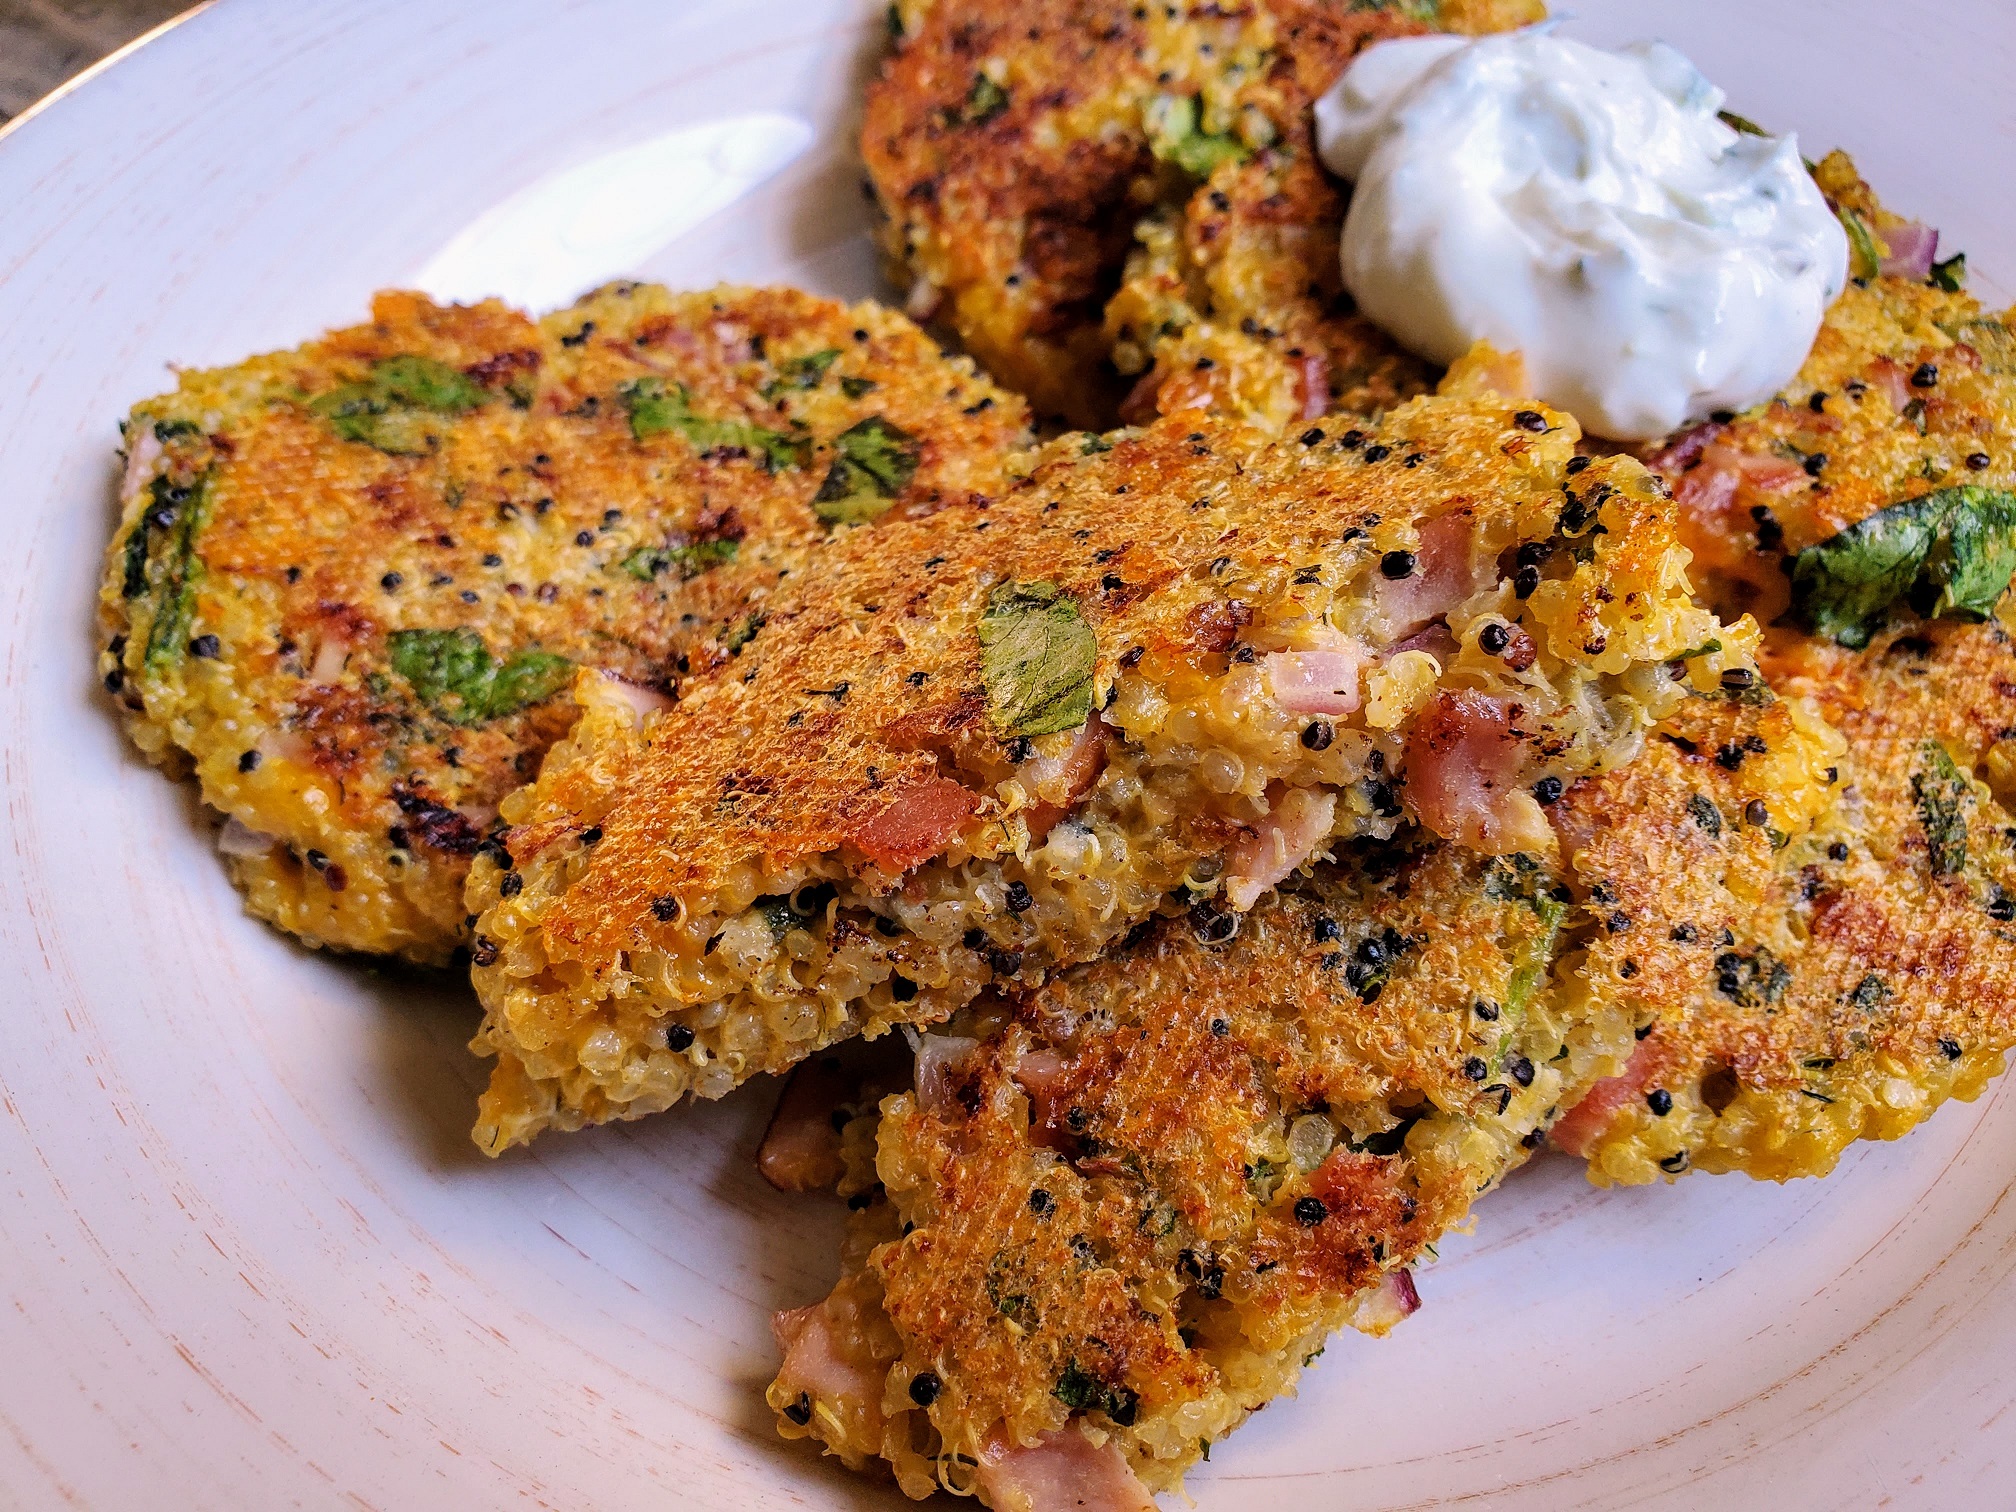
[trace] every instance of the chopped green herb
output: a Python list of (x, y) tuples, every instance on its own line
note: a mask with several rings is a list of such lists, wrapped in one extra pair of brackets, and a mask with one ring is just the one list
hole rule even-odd
[(1761, 944), (1748, 956), (1732, 950), (1718, 955), (1716, 961), (1718, 990), (1738, 1006), (1749, 1007), (1777, 1004), (1791, 984), (1792, 974), (1790, 967), (1778, 960), (1768, 947)]
[(1794, 608), (1812, 629), (1856, 650), (1866, 645), (1890, 608), (1905, 598), (1929, 606), (1929, 613), (1974, 621), (1988, 618), (2016, 570), (2016, 493), (1968, 485), (1942, 490), (1889, 506), (1793, 558), (1792, 585)]
[(762, 386), (760, 391), (766, 399), (774, 400), (787, 391), (811, 389), (818, 386), (827, 370), (842, 355), (839, 349), (831, 348), (787, 360), (779, 365), (779, 377)]
[(714, 540), (674, 546), (635, 548), (620, 563), (621, 569), (642, 581), (648, 581), (669, 570), (674, 570), (682, 581), (695, 577), (712, 567), (735, 560), (740, 544), (733, 540)]
[(722, 638), (723, 647), (732, 655), (739, 654), (755, 637), (765, 622), (765, 616), (759, 613), (752, 613), (727, 631)]
[(1753, 121), (1732, 111), (1723, 110), (1718, 112), (1718, 119), (1724, 124), (1740, 134), (1761, 137), (1768, 137), (1770, 133)]
[(1108, 1385), (1082, 1368), (1075, 1359), (1070, 1360), (1056, 1382), (1053, 1393), (1070, 1411), (1102, 1411), (1116, 1424), (1127, 1426), (1134, 1421), (1138, 1408), (1137, 1394), (1124, 1386)]
[(1519, 962), (1509, 978), (1503, 1010), (1508, 1020), (1519, 1014), (1545, 979), (1550, 969), (1561, 926), (1567, 911), (1567, 905), (1544, 892), (1535, 895), (1530, 902), (1539, 918), (1540, 930), (1519, 950)]
[(1720, 639), (1711, 638), (1698, 646), (1684, 652), (1676, 659), (1682, 662), (1702, 656), (1718, 652), (1723, 648)]
[(344, 386), (309, 401), (308, 409), (326, 421), (340, 438), (368, 445), (392, 455), (418, 455), (431, 451), (438, 441), (438, 417), (464, 414), (484, 404), (488, 391), (467, 375), (435, 359), (407, 354), (375, 362), (366, 380)]
[[(1887, 1001), (1890, 995), (1887, 985), (1880, 976), (1871, 973), (1864, 976), (1846, 997), (1849, 1005), (1866, 1012), (1873, 1011)], [(1826, 1065), (1832, 1066), (1832, 1062), (1827, 1060)]]
[(1145, 111), (1145, 124), (1151, 152), (1159, 160), (1169, 162), (1194, 178), (1205, 179), (1224, 162), (1243, 160), (1248, 154), (1247, 148), (1233, 135), (1204, 133), (1199, 126), (1199, 102), (1196, 96), (1163, 94), (1151, 99)]
[(992, 593), (978, 628), (982, 676), (994, 725), (1006, 736), (1033, 736), (1081, 727), (1091, 712), (1097, 648), (1095, 635), (1075, 603), (1050, 582), (999, 584)]
[(994, 119), (1007, 110), (1010, 96), (1003, 87), (984, 74), (976, 74), (960, 113), (960, 118), (968, 125), (982, 125)]
[(1966, 254), (1960, 251), (1949, 258), (1935, 262), (1931, 266), (1927, 281), (1933, 286), (1948, 293), (1959, 292), (1964, 288), (1967, 274)]
[(1081, 455), (1091, 455), (1109, 452), (1112, 450), (1112, 443), (1100, 435), (1086, 432), (1081, 438), (1080, 447)]
[(675, 384), (668, 390), (663, 380), (653, 377), (631, 381), (618, 390), (628, 412), (633, 438), (641, 441), (669, 431), (679, 433), (700, 455), (744, 455), (756, 458), (769, 473), (804, 465), (810, 444), (804, 439), (761, 427), (744, 420), (716, 420), (694, 414), (690, 404), (690, 391), (682, 384)]
[[(144, 667), (156, 674), (181, 659), (194, 618), (196, 589), (204, 575), (204, 565), (195, 550), (196, 541), (207, 522), (211, 501), (211, 478), (207, 472), (190, 485), (179, 489), (163, 478), (155, 479), (151, 489), (158, 506), (173, 509), (172, 521), (162, 530), (167, 542), (161, 555), (154, 614), (144, 654)], [(155, 528), (145, 519), (135, 526), (135, 534), (143, 537), (140, 581), (145, 591), (146, 533)], [(126, 562), (128, 575), (122, 589), (132, 584), (133, 548), (129, 537)]]
[(849, 375), (844, 375), (838, 380), (842, 391), (848, 399), (859, 399), (878, 388), (876, 380), (864, 377)]
[(479, 725), (547, 700), (565, 688), (571, 680), (573, 664), (564, 657), (533, 649), (519, 650), (500, 664), (477, 633), (465, 630), (400, 630), (387, 637), (392, 669), (411, 686), (416, 696), (437, 716), (457, 725)]
[(1926, 837), (1932, 875), (1938, 877), (1958, 875), (1965, 868), (1967, 852), (1967, 809), (1972, 790), (1943, 745), (1929, 738), (1921, 746), (1923, 766), (1911, 779), (1912, 791)]
[(921, 460), (921, 449), (915, 438), (879, 415), (865, 418), (835, 437), (836, 456), (811, 506), (816, 516), (829, 525), (866, 523), (884, 513), (913, 477)]
[(166, 419), (155, 422), (153, 432), (157, 440), (165, 444), (180, 439), (189, 439), (203, 434), (202, 427), (195, 422), (185, 419)]
[(1856, 211), (1843, 208), (1837, 215), (1848, 237), (1851, 252), (1850, 275), (1861, 282), (1873, 279), (1880, 275), (1882, 255), (1869, 228)]

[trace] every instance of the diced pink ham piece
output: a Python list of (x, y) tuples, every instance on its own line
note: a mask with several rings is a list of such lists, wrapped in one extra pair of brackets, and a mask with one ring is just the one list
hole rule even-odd
[(1293, 789), (1279, 798), (1267, 818), (1233, 845), (1224, 894), (1233, 909), (1243, 912), (1251, 908), (1263, 892), (1281, 882), (1319, 850), (1329, 836), (1335, 815), (1336, 799), (1333, 793)]
[(1421, 823), (1436, 834), (1491, 855), (1544, 844), (1544, 815), (1516, 783), (1525, 761), (1523, 743), (1513, 728), (1511, 708), (1505, 701), (1476, 691), (1439, 691), (1409, 733), (1404, 762), (1407, 794)]
[(1374, 595), (1395, 639), (1404, 637), (1453, 610), (1496, 578), (1496, 564), (1491, 559), (1473, 560), (1473, 523), (1467, 511), (1458, 510), (1434, 519), (1420, 528), (1413, 573), (1401, 579), (1375, 578)]
[(1039, 801), (1022, 811), (1032, 844), (1038, 843), (1095, 785), (1106, 765), (1111, 731), (1096, 713), (1088, 718), (1069, 747), (1058, 756), (1033, 758), (1016, 768), (1016, 780)]
[(958, 1079), (959, 1068), (978, 1045), (978, 1040), (972, 1037), (939, 1033), (924, 1035), (918, 1046), (915, 1073), (915, 1084), (920, 1109), (929, 1114), (946, 1114), (955, 1106), (954, 1092)]
[(1650, 1043), (1641, 1041), (1623, 1072), (1597, 1083), (1584, 1097), (1559, 1118), (1550, 1131), (1550, 1138), (1555, 1147), (1576, 1158), (1586, 1158), (1620, 1111), (1643, 1095), (1654, 1069)]
[(1913, 396), (1910, 387), (1908, 370), (1893, 359), (1885, 357), (1873, 364), (1870, 370), (1870, 385), (1884, 393), (1894, 409), (1901, 414), (1909, 405)]
[(1015, 1446), (996, 1439), (981, 1450), (977, 1475), (979, 1488), (996, 1512), (1155, 1512), (1153, 1500), (1132, 1471), (1116, 1443), (1095, 1446), (1078, 1428), (1068, 1425), (1029, 1446)]
[(1361, 681), (1369, 656), (1361, 643), (1339, 637), (1345, 643), (1333, 649), (1271, 653), (1262, 661), (1274, 703), (1289, 713), (1317, 716), (1341, 716), (1353, 713), (1362, 705)]
[(805, 1307), (776, 1312), (770, 1321), (784, 1359), (776, 1380), (789, 1392), (802, 1393), (814, 1399), (845, 1402), (874, 1408), (880, 1401), (882, 1381), (876, 1374), (843, 1358), (838, 1349), (822, 1302)]
[(943, 853), (981, 803), (977, 795), (956, 780), (937, 776), (904, 791), (872, 819), (848, 837), (875, 864), (890, 872), (903, 872)]
[(770, 1185), (781, 1191), (806, 1192), (832, 1187), (842, 1174), (840, 1133), (833, 1127), (832, 1116), (851, 1090), (850, 1080), (824, 1058), (803, 1062), (790, 1073), (757, 1152), (758, 1170)]

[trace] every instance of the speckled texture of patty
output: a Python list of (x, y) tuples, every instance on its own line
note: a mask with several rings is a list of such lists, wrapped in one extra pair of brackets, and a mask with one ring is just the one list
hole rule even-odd
[[(542, 751), (573, 722), (572, 669), (592, 665), (662, 694), (692, 665), (720, 657), (756, 601), (839, 523), (999, 490), (1008, 453), (1026, 442), (1024, 407), (896, 314), (787, 291), (734, 290), (687, 295), (617, 284), (539, 323), (498, 304), (441, 308), (414, 294), (380, 295), (370, 323), (231, 368), (185, 373), (176, 391), (137, 406), (124, 428), (129, 467), (100, 601), (106, 643), (98, 667), (141, 751), (173, 773), (196, 775), (206, 803), (228, 817), (227, 860), (254, 913), (315, 944), (443, 962), (466, 937), (462, 882), (505, 794), (536, 772)], [(853, 463), (865, 435), (882, 472)]]
[[(2008, 799), (2016, 784), (2016, 653), (2002, 624), (1918, 619), (1905, 595), (1871, 622), (1867, 649), (1852, 649), (1807, 628), (1810, 589), (1784, 570), (1806, 552), (1885, 511), (1960, 484), (2007, 491), (2016, 479), (2016, 354), (2005, 318), (1987, 315), (1971, 297), (1897, 276), (1856, 283), (1834, 305), (1799, 380), (1767, 405), (1702, 426), (1652, 453), (1674, 482), (1703, 595), (1720, 608), (1784, 619), (1768, 633), (1763, 661), (1774, 687), (1810, 696), (1844, 737), (1838, 810), (1808, 837), (1772, 854), (1689, 831), (1685, 814), (1733, 819), (1743, 811), (1755, 729), (1703, 737), (1687, 759), (1672, 755), (1595, 786), (1643, 785), (1634, 801), (1612, 794), (1616, 825), (1599, 837), (1587, 863), (1598, 872), (1622, 871), (1649, 847), (1686, 841), (1663, 869), (1669, 883), (1642, 898), (1637, 932), (1596, 952), (1599, 970), (1643, 956), (1637, 941), (1655, 942), (1661, 963), (1647, 974), (1647, 1038), (1627, 1075), (1601, 1089), (1556, 1132), (1559, 1141), (1588, 1157), (1598, 1182), (1643, 1182), (1697, 1168), (1777, 1178), (1826, 1173), (1852, 1139), (1900, 1137), (1951, 1097), (1972, 1098), (2002, 1067), (2016, 1034), (2016, 911)], [(1893, 223), (1839, 153), (1820, 165), (1822, 187), (1879, 230)]]
[[(1230, 917), (1334, 839), (1391, 834), (1408, 815), (1479, 850), (1511, 850), (1547, 826), (1529, 786), (1622, 761), (1684, 693), (1664, 663), (1692, 648), (1682, 676), (1703, 689), (1745, 669), (1754, 626), (1724, 626), (1690, 604), (1665, 495), (1624, 458), (1568, 473), (1575, 436), (1565, 418), (1495, 398), (1419, 400), (1375, 430), (1315, 431), (1285, 441), (1223, 421), (1170, 422), (1105, 440), (1062, 437), (1026, 482), (1001, 500), (946, 508), (828, 548), (820, 575), (777, 597), (738, 660), (688, 685), (682, 704), (641, 726), (618, 701), (590, 699), (590, 717), (507, 806), (509, 861), (478, 859), (469, 904), (480, 912), (474, 978), (487, 1013), (476, 1047), (499, 1057), (476, 1137), (494, 1151), (546, 1128), (643, 1114), (790, 1064), (831, 1040), (944, 1017), (988, 985), (1035, 984), (1045, 971), (1090, 957), (1175, 894)], [(1345, 698), (1321, 716), (1284, 692), (1313, 666), (1336, 670)], [(1018, 724), (1040, 687), (1041, 724)]]
[[(1430, 29), (1493, 31), (1540, 18), (1538, 0), (1468, 0), (1382, 6), (1354, 0), (1265, 0), (1239, 6), (1050, 0), (1008, 8), (966, 0), (899, 6), (896, 51), (869, 92), (861, 144), (872, 184), (887, 216), (885, 242), (913, 296), (913, 313), (937, 313), (972, 354), (1038, 407), (1082, 425), (1109, 424), (1130, 380), (1187, 321), (1203, 318), (1267, 354), (1296, 382), (1389, 402), (1425, 387), (1418, 367), (1401, 360), (1339, 301), (1335, 249), (1342, 201), (1313, 158), (1308, 106), (1363, 45)], [(1155, 256), (1177, 224), (1185, 257)], [(1124, 278), (1130, 289), (1123, 309), (1105, 310)], [(1131, 418), (1153, 414), (1153, 383)], [(1134, 251), (1136, 226), (1144, 226), (1146, 262)]]
[(921, 1498), (943, 1483), (1003, 1506), (1000, 1464), (1062, 1432), (1087, 1431), (1153, 1489), (1173, 1488), (1202, 1452), (1296, 1380), (1333, 1330), (1349, 1321), (1379, 1333), (1405, 1314), (1413, 1289), (1399, 1277), (1536, 1145), (1553, 1110), (1629, 1055), (1632, 1020), (1614, 1007), (1535, 996), (1563, 943), (1558, 880), (1538, 856), (1485, 860), (1446, 845), (1425, 853), (1371, 849), (1254, 911), (1231, 944), (1212, 944), (1185, 923), (1164, 920), (1105, 958), (923, 1041), (918, 1089), (883, 1104), (875, 1172), (889, 1212), (863, 1217), (880, 1242), (850, 1245), (851, 1272), (826, 1302), (778, 1320), (788, 1355), (768, 1395), (786, 1437), (814, 1437), (854, 1467), (886, 1459), (906, 1493)]

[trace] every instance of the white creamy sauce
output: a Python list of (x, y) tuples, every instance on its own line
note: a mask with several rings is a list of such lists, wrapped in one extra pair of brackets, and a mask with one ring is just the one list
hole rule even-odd
[(1428, 37), (1388, 41), (1365, 51), (1316, 105), (1319, 150), (1327, 167), (1356, 183), (1342, 238), (1343, 281), (1365, 314), (1418, 354), (1447, 364), (1481, 340), (1523, 355), (1534, 396), (1574, 414), (1590, 432), (1620, 440), (1650, 440), (1717, 409), (1741, 409), (1769, 397), (1794, 377), (1848, 271), (1847, 238), (1801, 161), (1795, 139), (1742, 135), (1717, 119), (1723, 96), (1677, 51), (1656, 42), (1607, 53), (1539, 28), (1487, 38)]

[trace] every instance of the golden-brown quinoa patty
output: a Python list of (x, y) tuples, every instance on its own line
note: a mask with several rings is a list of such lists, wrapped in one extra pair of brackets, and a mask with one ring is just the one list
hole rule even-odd
[(1001, 1507), (1017, 1450), (1056, 1453), (1058, 1432), (1085, 1432), (1150, 1488), (1175, 1489), (1187, 1467), (1258, 1407), (1286, 1392), (1340, 1324), (1382, 1332), (1412, 1307), (1407, 1269), (1538, 1143), (1552, 1111), (1629, 1055), (1632, 1019), (1616, 1007), (1536, 995), (1562, 947), (1567, 891), (1541, 856), (1487, 859), (1446, 846), (1368, 848), (1251, 913), (1229, 945), (1174, 919), (1143, 927), (1123, 947), (1012, 1002), (970, 1014), (922, 1042), (917, 1088), (883, 1104), (874, 1171), (856, 1167), (843, 1189), (870, 1203), (833, 1296), (777, 1321), (787, 1357), (767, 1395), (786, 1437), (813, 1437), (856, 1469), (882, 1459), (913, 1498), (947, 1484)]
[(128, 468), (101, 596), (101, 674), (148, 759), (198, 778), (206, 803), (228, 816), (227, 861), (253, 912), (313, 943), (442, 962), (466, 936), (461, 884), (506, 792), (528, 779), (575, 714), (568, 691), (576, 664), (605, 669), (642, 690), (670, 691), (686, 665), (723, 655), (747, 609), (836, 524), (999, 490), (1006, 456), (1025, 441), (1025, 407), (893, 313), (777, 289), (685, 294), (621, 283), (537, 323), (499, 304), (441, 308), (414, 294), (381, 294), (370, 323), (234, 367), (183, 374), (176, 391), (137, 406), (124, 428)]
[(1285, 441), (1224, 421), (1166, 421), (1137, 433), (1056, 441), (1028, 480), (999, 501), (953, 506), (829, 547), (819, 573), (776, 595), (736, 661), (688, 685), (683, 703), (642, 726), (620, 702), (588, 695), (588, 717), (506, 809), (510, 866), (482, 859), (472, 876), (478, 987), (487, 1015), (476, 1046), (500, 1058), (479, 1122), (478, 1143), (496, 1151), (541, 1129), (657, 1111), (689, 1093), (712, 1097), (836, 1039), (944, 1017), (989, 984), (1026, 983), (1097, 952), (1150, 912), (1195, 901), (1230, 917), (1335, 839), (1392, 834), (1407, 814), (1481, 851), (1511, 850), (1546, 828), (1531, 783), (1572, 778), (1626, 757), (1690, 686), (1747, 674), (1750, 626), (1723, 626), (1691, 605), (1666, 498), (1633, 462), (1610, 458), (1571, 475), (1572, 422), (1495, 397), (1417, 400), (1374, 429), (1318, 429)]

